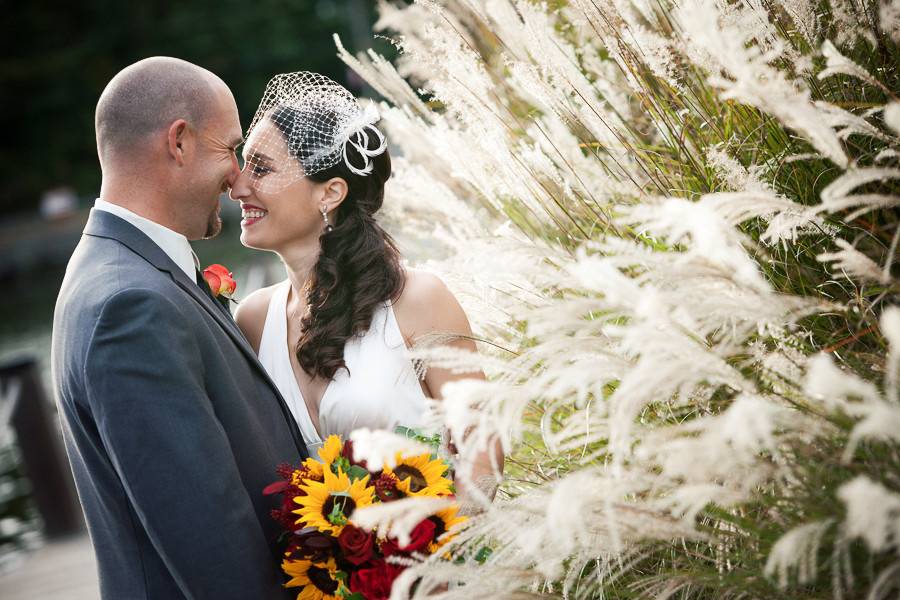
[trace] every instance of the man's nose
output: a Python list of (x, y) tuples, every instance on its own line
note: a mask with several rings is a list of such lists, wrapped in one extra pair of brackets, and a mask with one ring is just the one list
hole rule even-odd
[(232, 168), (228, 178), (229, 192), (229, 199), (236, 201), (246, 196), (249, 190), (237, 159), (236, 156), (233, 161)]

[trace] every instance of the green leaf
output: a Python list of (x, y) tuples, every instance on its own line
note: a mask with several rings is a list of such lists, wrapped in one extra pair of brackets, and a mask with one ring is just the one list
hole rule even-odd
[(352, 481), (360, 480), (371, 474), (365, 469), (357, 465), (351, 465), (347, 471), (345, 471), (346, 473)]
[(329, 522), (334, 525), (341, 526), (346, 525), (348, 521), (343, 512), (344, 505), (344, 501), (335, 501), (331, 511), (327, 518)]
[(436, 433), (431, 435), (427, 435), (423, 432), (415, 429), (399, 425), (395, 427), (394, 432), (407, 438), (429, 446), (435, 449), (440, 448), (442, 437), (440, 433)]
[(338, 474), (338, 470), (340, 470), (347, 474), (351, 466), (350, 462), (345, 457), (341, 456), (335, 459), (331, 464), (331, 469), (334, 474)]
[(475, 559), (479, 564), (483, 564), (491, 555), (493, 551), (491, 548), (485, 546), (485, 547), (480, 548), (475, 557)]
[(394, 430), (395, 433), (402, 435), (408, 438), (413, 438), (417, 436), (414, 430), (410, 428), (401, 425), (397, 425)]

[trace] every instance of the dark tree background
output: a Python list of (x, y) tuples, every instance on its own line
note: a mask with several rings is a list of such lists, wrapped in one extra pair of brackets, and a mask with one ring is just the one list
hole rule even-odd
[(4, 138), (0, 158), (4, 173), (0, 185), (0, 209), (3, 215), (34, 211), (44, 190), (61, 185), (71, 186), (79, 196), (92, 198), (99, 188), (100, 176), (94, 143), (93, 112), (101, 90), (114, 74), (135, 60), (154, 55), (176, 56), (207, 68), (221, 76), (234, 92), (246, 128), (269, 78), (276, 73), (303, 70), (317, 71), (332, 77), (355, 92), (361, 91), (337, 57), (331, 34), (338, 33), (350, 50), (362, 50), (375, 44), (370, 28), (375, 18), (375, 3), (371, 0), (136, 0), (81, 0), (74, 2), (31, 1), (3, 3), (6, 34), (0, 42), (0, 122)]

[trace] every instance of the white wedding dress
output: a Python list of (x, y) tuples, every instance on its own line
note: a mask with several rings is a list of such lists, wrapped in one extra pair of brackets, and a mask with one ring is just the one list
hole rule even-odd
[(291, 364), (287, 333), (287, 301), (290, 289), (289, 279), (276, 286), (270, 301), (259, 350), (259, 359), (285, 399), (307, 444), (310, 456), (316, 457), (318, 449), (329, 435), (336, 434), (347, 440), (352, 430), (364, 427), (391, 431), (398, 425), (414, 428), (420, 427), (426, 404), (426, 397), (421, 387), (392, 307), (388, 301), (375, 310), (369, 331), (346, 341), (344, 359), (349, 371), (340, 369), (325, 390), (319, 405), (319, 431), (314, 427)]

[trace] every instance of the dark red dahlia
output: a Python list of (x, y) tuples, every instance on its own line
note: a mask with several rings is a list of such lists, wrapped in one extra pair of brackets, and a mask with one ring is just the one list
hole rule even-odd
[(306, 527), (292, 537), (289, 548), (292, 553), (292, 558), (301, 558), (318, 562), (323, 562), (335, 554), (338, 548), (334, 538), (311, 527)]

